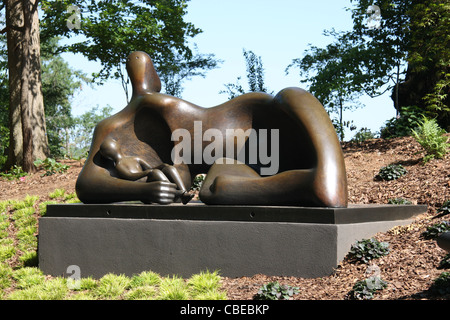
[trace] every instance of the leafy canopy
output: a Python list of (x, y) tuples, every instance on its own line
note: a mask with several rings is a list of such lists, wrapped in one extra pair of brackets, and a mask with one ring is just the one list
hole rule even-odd
[(79, 53), (93, 61), (101, 61), (102, 69), (94, 75), (96, 80), (101, 83), (110, 78), (120, 79), (128, 97), (127, 79), (124, 67), (127, 56), (134, 51), (144, 51), (150, 55), (160, 74), (161, 79), (168, 84), (179, 83), (180, 79), (174, 78), (174, 74), (181, 74), (185, 77), (202, 74), (201, 70), (216, 67), (217, 61), (210, 55), (194, 54), (189, 45), (189, 39), (202, 32), (191, 23), (185, 21), (184, 16), (187, 12), (187, 5), (185, 0), (108, 0), (98, 1), (78, 0), (64, 0), (58, 1), (42, 0), (43, 17), (41, 27), (42, 38), (61, 36), (72, 40), (59, 49), (66, 52)]

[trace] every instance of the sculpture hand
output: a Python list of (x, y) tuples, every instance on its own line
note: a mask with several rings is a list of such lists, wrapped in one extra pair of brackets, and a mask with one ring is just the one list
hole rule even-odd
[(177, 185), (173, 183), (164, 181), (154, 181), (148, 183), (142, 184), (146, 186), (146, 191), (144, 197), (141, 201), (145, 203), (150, 203), (169, 204), (174, 202), (175, 198), (180, 196), (181, 191), (177, 189)]

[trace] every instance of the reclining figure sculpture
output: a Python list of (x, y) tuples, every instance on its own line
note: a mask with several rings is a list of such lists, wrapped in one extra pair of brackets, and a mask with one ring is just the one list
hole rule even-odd
[[(212, 108), (203, 108), (178, 98), (160, 93), (161, 83), (150, 58), (145, 52), (133, 52), (127, 59), (127, 70), (132, 84), (133, 94), (129, 104), (121, 111), (103, 120), (96, 126), (89, 155), (76, 182), (76, 192), (82, 203), (107, 203), (138, 200), (147, 203), (168, 204), (180, 201), (186, 202), (191, 199), (187, 192), (197, 174), (207, 173), (199, 193), (200, 200), (207, 205), (262, 205), (340, 207), (347, 207), (347, 184), (344, 158), (335, 130), (325, 110), (318, 100), (309, 93), (299, 88), (285, 88), (275, 96), (263, 93), (247, 93)], [(128, 157), (146, 164), (142, 170), (147, 174), (137, 174), (141, 169), (134, 164), (132, 180), (125, 173), (120, 174), (112, 157), (102, 154), (102, 145), (112, 139), (120, 146), (121, 152)], [(162, 168), (170, 168), (170, 178), (161, 173)], [(147, 175), (152, 171), (152, 179)]]

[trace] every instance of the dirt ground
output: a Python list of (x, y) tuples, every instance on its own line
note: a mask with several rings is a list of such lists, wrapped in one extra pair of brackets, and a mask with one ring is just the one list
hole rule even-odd
[[(411, 225), (375, 235), (378, 240), (389, 242), (390, 254), (372, 262), (379, 268), (381, 278), (388, 283), (387, 288), (377, 293), (373, 299), (386, 300), (448, 299), (450, 295), (440, 296), (431, 290), (433, 282), (442, 272), (450, 270), (439, 268), (439, 263), (447, 253), (438, 246), (435, 240), (426, 240), (421, 236), (427, 227), (443, 220), (450, 220), (450, 216), (436, 217), (436, 211), (446, 200), (450, 200), (450, 153), (443, 159), (430, 161), (425, 166), (422, 162), (423, 152), (419, 144), (411, 136), (389, 140), (377, 139), (367, 141), (360, 144), (344, 143), (342, 147), (346, 163), (349, 189), (349, 202), (365, 204), (374, 203), (387, 203), (389, 199), (404, 198), (415, 204), (428, 204), (428, 212), (418, 217)], [(343, 259), (332, 275), (326, 277), (310, 279), (280, 276), (274, 277), (263, 275), (256, 275), (252, 277), (222, 278), (222, 287), (227, 290), (229, 300), (250, 300), (262, 285), (272, 281), (277, 281), (282, 284), (299, 287), (299, 292), (293, 299), (322, 300), (343, 300), (356, 282), (367, 277), (368, 265)], [(0, 178), (0, 200), (13, 199), (23, 199), (27, 194), (40, 196), (40, 200), (48, 200), (48, 193), (58, 188), (63, 188), (70, 193), (75, 191), (75, 181), (83, 165), (82, 161), (68, 160), (63, 162), (71, 167), (66, 173), (43, 176), (43, 170), (27, 176), (23, 179), (10, 181)], [(375, 181), (374, 177), (382, 167), (394, 163), (401, 164), (407, 169), (407, 175), (392, 181)]]

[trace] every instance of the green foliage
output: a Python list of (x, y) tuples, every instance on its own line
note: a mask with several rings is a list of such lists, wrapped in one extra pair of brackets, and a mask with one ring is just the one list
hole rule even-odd
[(348, 294), (346, 298), (350, 300), (369, 300), (373, 298), (376, 292), (383, 289), (387, 287), (387, 282), (381, 279), (380, 277), (375, 276), (364, 280), (357, 281), (354, 285), (352, 289)]
[(196, 190), (196, 191), (200, 190), (201, 187), (203, 182), (205, 179), (206, 175), (202, 174), (199, 174), (194, 178), (193, 183), (191, 189), (192, 190)]
[(431, 226), (428, 226), (426, 230), (422, 233), (422, 236), (426, 239), (435, 239), (441, 234), (444, 232), (450, 231), (450, 221), (442, 221), (440, 222), (435, 224)]
[(19, 179), (28, 175), (29, 174), (24, 171), (23, 171), (22, 167), (17, 165), (13, 165), (8, 171), (4, 172), (0, 172), (0, 177), (7, 178), (5, 179), (10, 180)]
[(205, 294), (208, 292), (211, 292), (219, 288), (220, 284), (220, 278), (217, 271), (211, 272), (207, 271), (205, 272), (201, 272), (197, 274), (191, 276), (187, 283), (190, 291), (193, 296), (197, 296)]
[(412, 202), (406, 199), (402, 198), (393, 198), (395, 199), (390, 199), (388, 200), (388, 204), (402, 205), (405, 204), (412, 204)]
[[(74, 128), (72, 132), (71, 139), (71, 146), (69, 146), (68, 153), (72, 159), (72, 157), (82, 158), (86, 157), (90, 147), (94, 130), (97, 124), (104, 119), (112, 115), (113, 108), (109, 106), (101, 108), (98, 106), (92, 108), (88, 111), (79, 116), (74, 119), (75, 123)], [(76, 145), (76, 148), (72, 147)]]
[(324, 106), (331, 113), (337, 114), (337, 123), (334, 123), (341, 141), (343, 138), (344, 127), (349, 126), (349, 122), (343, 120), (343, 115), (344, 111), (354, 109), (362, 106), (358, 99), (363, 92), (359, 78), (360, 69), (358, 69), (357, 62), (361, 54), (359, 47), (355, 46), (349, 37), (341, 37), (336, 31), (326, 32), (326, 35), (332, 35), (339, 38), (339, 40), (329, 45), (324, 49), (313, 46), (306, 51), (303, 58), (294, 59), (290, 65), (285, 69), (287, 74), (291, 68), (299, 68), (300, 82), (310, 84), (308, 89)]
[(398, 137), (409, 136), (412, 134), (412, 130), (418, 126), (422, 118), (423, 110), (416, 106), (409, 106), (400, 108), (400, 113), (399, 117), (395, 117), (385, 122), (385, 124), (380, 130), (380, 137), (384, 139), (388, 139)]
[(59, 188), (49, 193), (49, 197), (52, 199), (61, 198), (63, 197), (66, 191), (64, 190), (66, 189), (61, 188), (60, 190)]
[(95, 293), (99, 298), (104, 299), (115, 299), (119, 298), (129, 286), (130, 282), (129, 278), (123, 275), (116, 275), (111, 273), (104, 275), (101, 279), (100, 277), (98, 285), (95, 289)]
[(288, 285), (282, 285), (277, 282), (271, 282), (267, 284), (264, 284), (254, 296), (253, 299), (256, 300), (288, 300), (292, 298), (295, 293), (296, 295), (299, 291), (299, 287), (292, 287)]
[(354, 260), (364, 262), (362, 263), (367, 263), (372, 260), (386, 255), (390, 252), (389, 248), (389, 244), (386, 242), (381, 242), (374, 238), (369, 239), (364, 239), (353, 244), (349, 252), (349, 257)]
[(26, 267), (18, 269), (14, 272), (13, 277), (16, 283), (16, 287), (20, 289), (24, 289), (42, 283), (45, 279), (45, 277), (41, 270), (35, 267)]
[(164, 278), (161, 282), (159, 286), (159, 291), (160, 295), (159, 296), (161, 300), (187, 300), (190, 298), (187, 283), (181, 277), (177, 276), (170, 277)]
[(390, 165), (383, 167), (379, 170), (379, 172), (375, 177), (376, 180), (384, 180), (388, 181), (397, 179), (406, 174), (407, 170), (400, 164), (390, 164)]
[(435, 292), (441, 295), (448, 294), (450, 293), (450, 272), (442, 272), (434, 281), (430, 289)]
[[(186, 0), (166, 0), (162, 1), (144, 0), (139, 1), (121, 0), (84, 1), (80, 0), (41, 1), (42, 5), (41, 39), (51, 38), (55, 36), (70, 37), (74, 35), (79, 35), (81, 40), (77, 42), (68, 42), (62, 50), (81, 54), (90, 60), (101, 62), (102, 67), (100, 71), (94, 75), (94, 80), (102, 82), (110, 78), (119, 79), (128, 97), (127, 83), (128, 79), (124, 71), (124, 65), (130, 52), (141, 50), (147, 52), (152, 59), (163, 83), (168, 87), (179, 85), (181, 80), (198, 75), (203, 75), (202, 70), (213, 68), (217, 65), (211, 55), (204, 55), (193, 52), (189, 46), (190, 39), (202, 32), (191, 23), (184, 20), (187, 10)], [(79, 7), (81, 13), (79, 26), (70, 29), (66, 26), (68, 21), (73, 21), (73, 12), (67, 12), (71, 5)], [(182, 78), (174, 78), (174, 75), (181, 75)]]
[(14, 245), (8, 244), (0, 244), (0, 263), (1, 263), (13, 257), (16, 253), (16, 249)]
[(361, 128), (354, 136), (351, 140), (352, 142), (361, 143), (367, 140), (373, 139), (376, 138), (376, 135), (370, 131), (370, 129), (365, 128)]
[(421, 123), (417, 129), (412, 131), (413, 136), (416, 140), (425, 150), (426, 154), (424, 158), (424, 163), (431, 159), (436, 158), (440, 159), (444, 157), (447, 153), (450, 146), (450, 143), (447, 142), (448, 138), (443, 135), (447, 132), (441, 128), (440, 128), (435, 119), (428, 119), (424, 117), (423, 121)]
[(449, 71), (450, 59), (450, 39), (447, 35), (450, 28), (450, 3), (446, 0), (425, 0), (423, 1), (417, 1), (408, 13), (411, 17), (411, 21), (409, 30), (411, 35), (410, 49), (408, 57), (411, 73), (417, 74), (420, 78), (424, 79), (425, 89), (421, 88), (422, 103), (428, 114), (432, 119), (436, 117), (441, 126), (447, 130), (450, 128), (450, 98), (449, 94), (450, 84), (450, 75)]
[(439, 268), (448, 268), (446, 269), (450, 268), (450, 253), (446, 254), (442, 260), (441, 260), (439, 264)]
[(438, 216), (444, 216), (450, 214), (450, 200), (448, 200), (444, 202), (441, 207), (437, 209), (437, 212)]
[(39, 159), (35, 161), (34, 162), (35, 166), (38, 167), (43, 167), (44, 171), (45, 169), (46, 171), (43, 175), (43, 176), (47, 176), (52, 175), (56, 173), (62, 173), (67, 171), (70, 167), (70, 166), (57, 162), (55, 159), (51, 158), (47, 158), (44, 160)]
[(251, 51), (246, 51), (244, 48), (243, 53), (246, 64), (248, 90), (245, 90), (239, 82), (242, 77), (238, 77), (236, 84), (229, 83), (225, 84), (226, 90), (222, 90), (219, 92), (220, 94), (224, 93), (228, 94), (228, 98), (232, 99), (240, 95), (250, 92), (269, 92), (264, 83), (264, 69), (261, 57), (258, 57), (255, 53)]

